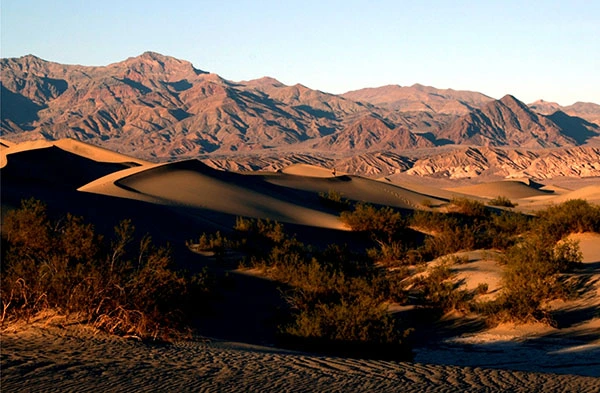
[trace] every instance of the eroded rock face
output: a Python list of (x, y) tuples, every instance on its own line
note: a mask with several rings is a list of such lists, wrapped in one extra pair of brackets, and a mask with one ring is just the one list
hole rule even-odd
[[(16, 141), (43, 138), (53, 140), (67, 137), (98, 145), (123, 153), (155, 161), (201, 158), (218, 167), (240, 170), (276, 169), (288, 162), (335, 166), (339, 171), (377, 177), (404, 171), (419, 176), (472, 177), (490, 173), (504, 176), (529, 175), (536, 178), (551, 176), (596, 176), (597, 149), (572, 150), (576, 146), (600, 146), (600, 126), (594, 123), (599, 105), (579, 103), (563, 108), (556, 104), (537, 102), (528, 107), (510, 94), (498, 101), (479, 93), (415, 85), (408, 87), (392, 86), (364, 89), (340, 95), (329, 94), (300, 85), (288, 86), (270, 77), (249, 81), (233, 82), (197, 69), (189, 62), (151, 52), (103, 67), (91, 67), (53, 63), (31, 56), (1, 60), (2, 117), (0, 127), (3, 138)], [(552, 151), (556, 158), (538, 150), (551, 147), (570, 148)], [(590, 116), (587, 121), (572, 114)], [(414, 152), (427, 149), (426, 155)]]
[(473, 178), (483, 174), (492, 175), (508, 178), (518, 178), (547, 179), (555, 177), (593, 177), (600, 176), (600, 148), (590, 146), (554, 149), (533, 150), (517, 149), (485, 148), (468, 148), (417, 160), (407, 173), (418, 176), (434, 176), (454, 179), (467, 178)]

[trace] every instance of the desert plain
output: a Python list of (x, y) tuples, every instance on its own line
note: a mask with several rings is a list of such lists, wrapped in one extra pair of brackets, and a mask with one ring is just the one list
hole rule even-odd
[[(424, 327), (415, 337), (413, 362), (339, 357), (276, 347), (272, 329), (266, 326), (276, 304), (277, 291), (273, 282), (254, 269), (232, 266), (224, 268), (233, 285), (212, 305), (213, 313), (199, 322), (192, 338), (170, 343), (155, 343), (111, 335), (79, 323), (76, 317), (47, 313), (30, 320), (3, 324), (1, 355), (2, 391), (279, 391), (283, 392), (306, 391), (537, 391), (600, 392), (600, 234), (588, 232), (569, 235), (578, 242), (584, 260), (571, 274), (585, 278), (587, 283), (576, 300), (554, 301), (551, 306), (556, 323), (503, 323), (490, 327), (473, 317), (448, 312), (433, 325)], [(113, 228), (115, 217), (127, 217), (160, 242), (169, 242), (181, 266), (214, 266), (214, 257), (191, 252), (184, 243), (204, 232), (231, 230), (238, 216), (278, 221), (304, 241), (320, 245), (357, 241), (355, 236), (333, 210), (322, 207), (318, 194), (335, 191), (351, 201), (360, 201), (407, 211), (422, 209), (445, 209), (452, 198), (471, 198), (485, 203), (500, 195), (517, 204), (513, 209), (530, 214), (570, 199), (584, 199), (594, 205), (600, 204), (600, 183), (598, 178), (557, 178), (536, 182), (525, 179), (435, 179), (399, 174), (373, 179), (306, 164), (292, 165), (276, 171), (242, 172), (218, 170), (196, 159), (156, 164), (69, 139), (55, 141), (1, 142), (2, 215), (18, 206), (22, 198), (36, 197), (58, 211), (67, 211), (84, 216), (101, 230)], [(488, 297), (500, 291), (502, 269), (489, 249), (456, 253), (467, 262), (452, 267), (463, 286), (470, 289), (486, 282)], [(412, 311), (390, 305), (391, 314)], [(440, 261), (427, 261), (427, 269)]]

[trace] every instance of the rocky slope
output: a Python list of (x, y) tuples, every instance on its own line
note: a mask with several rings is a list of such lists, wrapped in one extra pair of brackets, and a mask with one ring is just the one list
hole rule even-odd
[(528, 105), (533, 110), (541, 114), (547, 115), (551, 115), (559, 111), (563, 112), (571, 116), (582, 118), (588, 122), (600, 125), (600, 105), (593, 103), (577, 102), (572, 105), (563, 107), (556, 103), (542, 100), (539, 100)]
[[(538, 153), (537, 148), (588, 146), (600, 145), (600, 127), (596, 122), (599, 105), (579, 103), (563, 108), (551, 103), (539, 102), (528, 107), (510, 94), (497, 101), (480, 93), (415, 85), (410, 87), (388, 86), (358, 90), (340, 95), (329, 94), (299, 85), (289, 86), (269, 77), (249, 81), (233, 82), (196, 68), (189, 62), (147, 51), (142, 55), (103, 67), (90, 67), (49, 62), (30, 55), (19, 58), (1, 59), (1, 132), (4, 139), (13, 140), (74, 138), (138, 157), (158, 161), (200, 157), (216, 167), (239, 170), (276, 169), (285, 163), (307, 163), (334, 166), (340, 171), (380, 176), (410, 169), (415, 174), (443, 174), (447, 176), (462, 176), (463, 161), (477, 152), (495, 155), (493, 147), (517, 148), (509, 158)], [(431, 160), (440, 153), (430, 149), (444, 145), (472, 146), (471, 151), (458, 147), (451, 162), (420, 168), (418, 151), (427, 150)], [(593, 162), (593, 153), (569, 155), (568, 150), (553, 150), (564, 151), (567, 168), (551, 170), (552, 165), (539, 164), (539, 169), (559, 173), (577, 173), (574, 167), (583, 168)], [(591, 169), (586, 174), (596, 173)]]

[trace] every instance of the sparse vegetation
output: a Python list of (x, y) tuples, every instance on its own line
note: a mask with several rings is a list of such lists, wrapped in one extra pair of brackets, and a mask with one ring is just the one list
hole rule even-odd
[(484, 204), (478, 201), (466, 198), (454, 198), (451, 200), (451, 204), (453, 207), (453, 211), (461, 214), (466, 216), (475, 217), (482, 217), (486, 215), (487, 211)]
[(222, 257), (227, 247), (231, 246), (230, 242), (227, 238), (222, 235), (220, 231), (213, 234), (209, 234), (203, 233), (199, 238), (197, 243), (190, 241), (186, 242), (186, 246), (191, 249), (195, 251), (202, 252), (210, 252), (217, 256)]
[(505, 265), (505, 269), (502, 281), (503, 290), (499, 298), (491, 302), (487, 308), (493, 319), (504, 321), (509, 320), (521, 322), (538, 321), (551, 322), (551, 317), (545, 306), (548, 301), (561, 298), (565, 299), (573, 293), (573, 289), (562, 274), (570, 269), (572, 265), (581, 261), (581, 254), (576, 243), (567, 241), (549, 248), (539, 237), (531, 237), (508, 249), (500, 260)]
[(406, 222), (402, 217), (400, 213), (389, 207), (376, 208), (375, 206), (363, 203), (359, 203), (355, 206), (353, 211), (346, 211), (342, 212), (340, 217), (342, 221), (349, 226), (352, 230), (364, 232), (371, 234), (376, 239), (390, 241), (401, 233), (406, 226)]
[(576, 233), (589, 231), (594, 232), (600, 232), (600, 206), (595, 206), (584, 200), (580, 199), (575, 199), (550, 207), (543, 211), (539, 212), (534, 229), (538, 233), (543, 235), (546, 241), (551, 242), (557, 242), (565, 236), (571, 233)]
[[(246, 255), (241, 264), (261, 269), (263, 274), (285, 285), (282, 293), (289, 307), (289, 314), (279, 322), (280, 337), (287, 343), (313, 349), (328, 348), (338, 353), (362, 355), (370, 348), (369, 356), (400, 358), (410, 357), (406, 338), (411, 324), (389, 313), (388, 304), (410, 302), (440, 313), (478, 311), (494, 321), (552, 321), (546, 305), (552, 299), (569, 297), (575, 292), (563, 274), (582, 259), (577, 244), (564, 239), (568, 233), (600, 229), (599, 209), (582, 201), (571, 201), (540, 212), (536, 218), (509, 211), (490, 212), (479, 202), (458, 200), (452, 213), (416, 212), (409, 220), (389, 207), (378, 208), (362, 203), (341, 214), (342, 220), (355, 230), (365, 233), (374, 245), (361, 253), (333, 244), (322, 251), (304, 244), (286, 232), (282, 224), (268, 220), (238, 218), (231, 234), (203, 233), (196, 242), (187, 242), (189, 248), (222, 257), (228, 248)], [(132, 222), (124, 221), (117, 226), (113, 238), (104, 238), (81, 218), (69, 215), (59, 220), (50, 220), (41, 202), (30, 200), (4, 218), (1, 301), (4, 321), (19, 318), (26, 319), (47, 308), (66, 314), (76, 314), (97, 327), (113, 333), (154, 339), (171, 337), (186, 331), (186, 323), (191, 313), (190, 300), (207, 291), (207, 275), (188, 276), (173, 270), (168, 249), (155, 247), (149, 237), (135, 238)], [(482, 283), (468, 292), (456, 278), (452, 265), (469, 263), (468, 257), (449, 256), (434, 268), (426, 268), (425, 261), (461, 250), (472, 250), (478, 248), (496, 248), (504, 251), (500, 260), (505, 269), (500, 294), (493, 300), (476, 303), (477, 296), (488, 293), (488, 284)], [(430, 233), (421, 240), (412, 237), (408, 223)]]
[(489, 203), (487, 204), (493, 206), (504, 207), (513, 208), (517, 206), (517, 204), (513, 203), (510, 199), (504, 196), (499, 196), (487, 202)]
[(321, 191), (319, 194), (319, 198), (321, 202), (325, 206), (341, 212), (349, 209), (351, 205), (349, 201), (343, 197), (341, 193), (334, 190), (331, 190), (326, 193)]
[(69, 215), (59, 220), (51, 220), (47, 215), (45, 205), (35, 200), (24, 200), (21, 208), (7, 214), (3, 223), (2, 277), (1, 294), (2, 322), (18, 319), (28, 319), (40, 312), (49, 309), (65, 315), (74, 315), (99, 328), (115, 334), (136, 336), (140, 338), (165, 339), (185, 334), (191, 309), (191, 300), (206, 290), (207, 277), (202, 275), (188, 276), (173, 270), (171, 257), (168, 249), (154, 246), (150, 237), (146, 236), (135, 240), (133, 223), (126, 220), (116, 225), (113, 239), (107, 239), (96, 233), (92, 225), (85, 223), (82, 218)]

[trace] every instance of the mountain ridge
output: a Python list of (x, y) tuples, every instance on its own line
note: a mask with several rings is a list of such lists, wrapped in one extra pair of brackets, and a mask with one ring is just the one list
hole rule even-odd
[[(105, 66), (66, 65), (47, 61), (33, 55), (1, 60), (2, 116), (0, 126), (3, 139), (13, 140), (74, 138), (145, 159), (162, 161), (230, 155), (237, 156), (253, 152), (271, 155), (289, 152), (347, 158), (359, 168), (369, 166), (350, 158), (368, 153), (388, 152), (395, 154), (440, 146), (482, 146), (532, 149), (552, 147), (570, 148), (600, 142), (600, 127), (596, 122), (598, 105), (591, 103), (577, 103), (565, 108), (540, 102), (528, 106), (509, 94), (498, 100), (476, 92), (434, 88), (418, 84), (408, 87), (394, 85), (363, 89), (338, 95), (311, 89), (300, 84), (288, 86), (269, 76), (247, 81), (235, 82), (196, 68), (190, 62), (154, 52), (145, 53)], [(377, 169), (369, 168), (366, 172), (375, 173)]]

